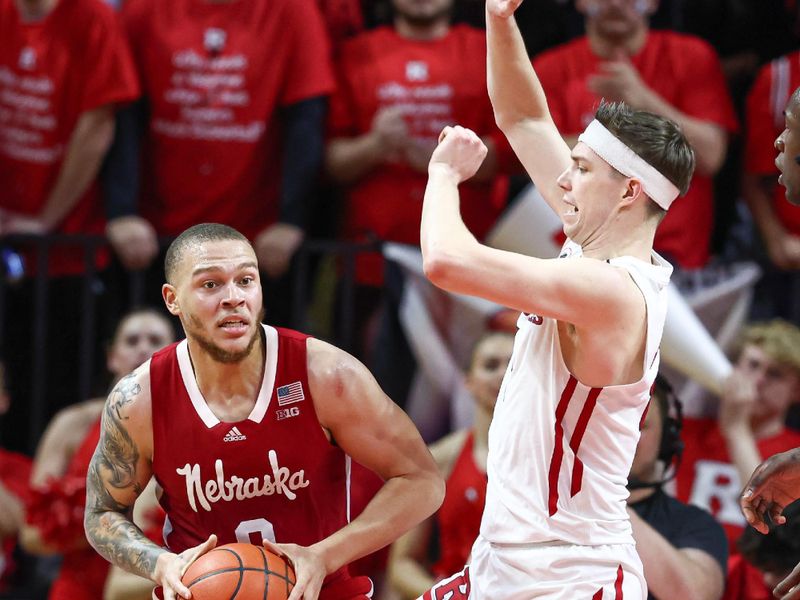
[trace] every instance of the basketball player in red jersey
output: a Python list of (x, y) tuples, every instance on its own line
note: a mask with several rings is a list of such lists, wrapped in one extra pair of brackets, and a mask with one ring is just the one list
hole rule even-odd
[[(164, 349), (124, 379), (111, 391), (104, 411), (101, 438), (89, 469), (85, 526), (89, 542), (110, 562), (162, 585), (165, 600), (192, 596), (180, 579), (190, 563), (217, 543), (242, 542), (262, 543), (290, 558), (298, 574), (290, 600), (366, 599), (372, 588), (367, 578), (349, 578), (345, 564), (381, 548), (439, 508), (445, 488), (433, 460), (411, 421), (382, 391), (364, 366), (344, 351), (296, 332), (262, 325), (263, 307), (257, 260), (251, 244), (237, 231), (224, 225), (204, 224), (187, 229), (173, 243), (166, 254), (163, 297), (169, 311), (180, 318), (188, 339)], [(152, 475), (163, 489), (160, 501), (166, 512), (165, 549), (150, 542), (130, 520), (130, 509)], [(380, 475), (385, 484), (359, 517), (349, 522), (350, 457)]]

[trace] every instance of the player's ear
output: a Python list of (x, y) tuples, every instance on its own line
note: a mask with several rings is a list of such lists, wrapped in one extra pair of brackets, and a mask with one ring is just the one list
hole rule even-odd
[(162, 297), (165, 303), (167, 309), (173, 316), (179, 316), (180, 310), (176, 290), (170, 283), (166, 283), (162, 285)]
[(629, 205), (645, 195), (644, 190), (640, 181), (629, 177), (626, 181), (626, 186), (623, 192), (622, 201), (624, 205)]

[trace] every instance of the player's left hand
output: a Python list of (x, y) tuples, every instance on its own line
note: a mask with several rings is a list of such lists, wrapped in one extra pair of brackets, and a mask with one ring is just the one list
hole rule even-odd
[(303, 230), (298, 226), (286, 223), (276, 223), (264, 229), (256, 238), (254, 245), (259, 265), (270, 278), (278, 278), (287, 272), (292, 258), (304, 239), (305, 235)]
[(263, 539), (264, 546), (271, 551), (288, 559), (295, 571), (296, 581), (288, 600), (317, 600), (325, 577), (327, 572), (323, 558), (310, 547), (299, 546), (295, 544), (276, 543)]
[(447, 126), (440, 135), (438, 145), (434, 150), (429, 163), (429, 173), (437, 169), (444, 168), (459, 183), (471, 178), (479, 169), (488, 152), (487, 147), (476, 133), (466, 128), (459, 126), (451, 127)]
[(789, 504), (800, 498), (800, 449), (794, 449), (771, 456), (758, 466), (745, 486), (740, 501), (742, 511), (748, 523), (761, 533), (766, 534), (769, 530), (766, 520), (767, 514), (773, 523), (779, 525), (784, 524), (786, 520), (782, 513), (784, 508)]

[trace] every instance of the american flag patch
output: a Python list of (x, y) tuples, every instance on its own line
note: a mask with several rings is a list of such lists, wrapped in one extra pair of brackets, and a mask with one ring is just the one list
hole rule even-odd
[(283, 406), (299, 402), (305, 399), (305, 398), (301, 382), (297, 381), (290, 384), (278, 387), (277, 390), (278, 405)]

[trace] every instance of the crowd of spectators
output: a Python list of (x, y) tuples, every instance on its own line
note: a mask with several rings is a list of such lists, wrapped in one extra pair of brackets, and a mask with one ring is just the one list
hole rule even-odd
[[(382, 241), (417, 246), (428, 161), (442, 127), (456, 123), (477, 131), (490, 151), (477, 176), (461, 188), (462, 214), (475, 237), (486, 238), (528, 182), (495, 122), (486, 89), (483, 1), (466, 0), (0, 0), (0, 357), (5, 365), (0, 379), (0, 598), (40, 598), (47, 594), (47, 582), (88, 552), (83, 540), (42, 541), (47, 485), (68, 475), (80, 478), (101, 405), (85, 399), (104, 392), (108, 370), (117, 378), (132, 366), (111, 362), (123, 341), (113, 330), (130, 308), (133, 286), (139, 285), (138, 304), (160, 311), (163, 255), (168, 239), (197, 222), (223, 222), (251, 239), (262, 266), (267, 322), (307, 329), (322, 337), (350, 336), (352, 350), (370, 366), (410, 351), (397, 326), (387, 338), (385, 323), (398, 318), (396, 305), (386, 301)], [(800, 83), (800, 3), (793, 0), (530, 0), (516, 15), (558, 128), (574, 141), (604, 97), (663, 115), (678, 122), (696, 151), (697, 169), (689, 193), (675, 204), (659, 228), (654, 247), (676, 266), (678, 281), (733, 262), (754, 261), (762, 270), (749, 308), (751, 324), (740, 332), (734, 371), (712, 419), (690, 414), (683, 421), (682, 464), (673, 465), (678, 477), (633, 489), (630, 511), (648, 577), (648, 552), (674, 557), (674, 583), (694, 580), (696, 598), (765, 599), (770, 585), (798, 561), (797, 544), (785, 533), (761, 538), (746, 526), (736, 501), (742, 484), (763, 457), (800, 445), (790, 414), (800, 395), (800, 208), (785, 202), (774, 162), (774, 140), (784, 128), (783, 106)], [(495, 334), (481, 341), (466, 379), (479, 407), (473, 432), (457, 431), (432, 448), (442, 468), (466, 489), (465, 498), (449, 495), (441, 514), (404, 538), (392, 551), (384, 598), (414, 597), (462, 560), (470, 531), (450, 532), (447, 510), (460, 512), (459, 502), (481, 509), (485, 438), (495, 393), (494, 379), (511, 349), (507, 334)], [(297, 253), (319, 239), (357, 247), (354, 263), (330, 253), (309, 262)], [(727, 552), (716, 533), (695, 535), (710, 513), (727, 535)], [(92, 592), (63, 592), (63, 573), (53, 592), (69, 598), (100, 597), (105, 571)], [(161, 345), (173, 336), (154, 313), (146, 312), (130, 318), (151, 319)], [(663, 437), (670, 409), (662, 398), (651, 419)], [(404, 373), (394, 400), (404, 407), (409, 380), (395, 358), (388, 369)], [(460, 548), (429, 550), (437, 534), (439, 544), (456, 537)], [(631, 478), (651, 477), (659, 452)], [(352, 331), (342, 332), (341, 307), (349, 308)], [(707, 565), (707, 577), (692, 577), (691, 562)], [(62, 487), (49, 494), (81, 495), (81, 487)], [(380, 582), (385, 558), (368, 563)], [(687, 527), (667, 532), (669, 514)], [(656, 598), (666, 582), (654, 578), (650, 589)], [(538, 231), (530, 234), (560, 239), (561, 231)], [(798, 511), (787, 511), (790, 526), (798, 527)], [(89, 372), (92, 390), (78, 379)]]

